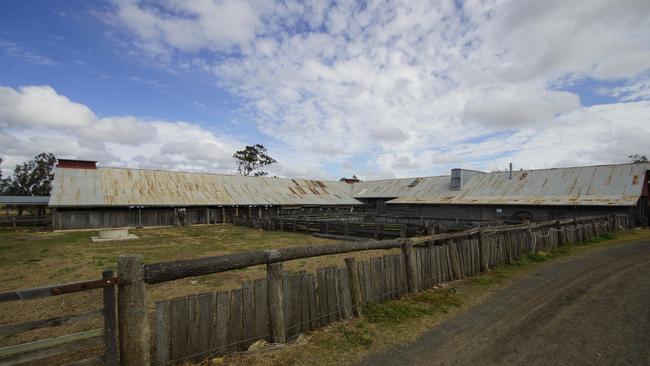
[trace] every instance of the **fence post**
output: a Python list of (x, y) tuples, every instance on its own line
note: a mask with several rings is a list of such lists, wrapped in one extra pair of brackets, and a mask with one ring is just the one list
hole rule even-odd
[(611, 235), (612, 235), (613, 231), (613, 216), (611, 213), (608, 217), (607, 222), (607, 226), (608, 234)]
[(556, 227), (558, 238), (558, 246), (560, 246), (564, 244), (565, 242), (565, 233), (559, 219), (558, 221), (557, 219), (555, 227), (556, 225)]
[(452, 239), (445, 240), (445, 245), (449, 248), (450, 258), (452, 266), (452, 270), (454, 274), (454, 279), (462, 279), (463, 275), (461, 270), (458, 251), (457, 247), (455, 243)]
[(417, 282), (417, 278), (415, 257), (414, 253), (413, 242), (407, 239), (403, 241), (402, 248), (402, 252), (404, 260), (405, 267), (408, 292), (412, 294), (418, 294)]
[[(117, 361), (116, 333), (115, 330), (116, 324), (115, 301), (115, 291), (114, 286), (108, 286), (103, 288), (103, 306), (104, 328), (104, 360), (106, 366), (117, 366)], [(113, 270), (104, 270), (101, 277), (106, 280), (113, 277)]]
[(426, 234), (429, 235), (435, 234), (435, 226), (433, 222), (424, 222), (425, 226)]
[(598, 230), (596, 224), (596, 220), (594, 219), (593, 218), (590, 222), (591, 226), (590, 227), (591, 237), (593, 238), (598, 236)]
[(345, 259), (345, 261), (348, 273), (353, 311), (354, 316), (361, 316), (363, 303), (362, 302), (362, 298), (360, 285), (358, 273), (358, 268), (356, 258), (350, 257)]
[(120, 255), (118, 259), (118, 276), (119, 280), (118, 293), (118, 310), (119, 344), (122, 366), (131, 366), (150, 365), (149, 338), (149, 324), (146, 311), (146, 301), (143, 260), (141, 255)]
[(581, 243), (585, 243), (587, 241), (586, 236), (587, 232), (585, 224), (585, 221), (580, 221), (582, 222), (580, 228), (580, 239)]
[(405, 239), (407, 236), (407, 226), (406, 224), (402, 224), (400, 230), (400, 238)]
[(489, 268), (487, 258), (486, 251), (487, 247), (487, 243), (485, 234), (484, 229), (480, 228), (479, 231), (479, 252), (480, 268), (481, 272), (489, 272)]
[(272, 343), (285, 343), (286, 335), (286, 331), (284, 311), (283, 276), (283, 267), (282, 263), (268, 263), (267, 268), (268, 294), (268, 303), (269, 319)]

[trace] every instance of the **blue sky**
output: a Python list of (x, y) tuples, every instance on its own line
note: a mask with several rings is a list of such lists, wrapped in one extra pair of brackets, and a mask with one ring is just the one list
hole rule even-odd
[(220, 0), (144, 2), (121, 0), (113, 2), (63, 1), (0, 2), (0, 155), (5, 169), (44, 150), (62, 157), (97, 159), (101, 165), (233, 173), (235, 168), (231, 153), (247, 144), (263, 143), (280, 163), (268, 169), (280, 176), (335, 178), (356, 174), (366, 179), (446, 173), (452, 166), (485, 170), (504, 169), (511, 160), (516, 167), (529, 168), (622, 162), (631, 154), (645, 154), (650, 136), (650, 5), (644, 1), (593, 1), (587, 5), (562, 2), (508, 1), (457, 1), (317, 2)]
[(1, 53), (3, 73), (0, 80), (5, 85), (15, 87), (26, 85), (51, 85), (60, 93), (75, 101), (89, 106), (99, 115), (133, 115), (174, 120), (188, 120), (208, 125), (217, 121), (223, 127), (232, 128), (226, 122), (239, 119), (238, 106), (243, 102), (214, 84), (191, 74), (175, 73), (124, 56), (117, 40), (111, 37), (112, 29), (99, 21), (100, 13), (110, 11), (112, 5), (108, 3), (81, 1), (27, 1), (3, 3), (0, 18), (2, 26), (2, 39), (21, 49), (23, 53), (37, 55), (41, 57), (32, 60), (13, 54)]

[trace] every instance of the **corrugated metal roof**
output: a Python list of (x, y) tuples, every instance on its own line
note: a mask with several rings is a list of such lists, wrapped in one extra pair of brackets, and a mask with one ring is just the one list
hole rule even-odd
[(330, 181), (253, 177), (200, 173), (194, 173), (118, 168), (99, 168), (95, 170), (66, 168), (56, 168), (50, 205), (54, 207), (107, 206), (130, 206), (134, 205), (153, 206), (194, 206), (217, 205), (356, 205), (362, 204), (351, 196), (352, 188), (348, 183)]
[(48, 204), (50, 196), (0, 196), (0, 204), (19, 205), (44, 205)]
[(645, 171), (650, 170), (650, 164), (620, 164), (611, 165), (519, 171), (514, 171), (512, 180), (508, 179), (508, 172), (474, 174), (466, 180), (460, 190), (450, 190), (451, 176), (441, 176), (370, 181), (351, 184), (340, 182), (259, 177), (245, 177), (228, 175), (114, 168), (99, 168), (95, 170), (66, 168), (57, 168), (55, 175), (50, 206), (129, 206), (133, 205), (156, 206), (251, 205), (356, 205), (361, 203), (354, 198), (394, 198), (389, 203), (416, 204), (588, 205), (634, 206), (642, 192)]
[(435, 176), (433, 177), (406, 178), (369, 181), (354, 183), (354, 198), (391, 198), (408, 196), (415, 197), (432, 197), (450, 193), (450, 176)]
[[(596, 166), (518, 171), (514, 171), (512, 179), (508, 179), (509, 172), (499, 172), (473, 175), (458, 191), (446, 190), (440, 186), (450, 184), (441, 182), (437, 190), (431, 190), (432, 194), (413, 191), (393, 197), (399, 197), (388, 202), (394, 204), (489, 204), (532, 205), (572, 205), (627, 206), (635, 205), (641, 194), (646, 171), (650, 170), (650, 164), (621, 164)], [(432, 184), (438, 180), (431, 180)]]

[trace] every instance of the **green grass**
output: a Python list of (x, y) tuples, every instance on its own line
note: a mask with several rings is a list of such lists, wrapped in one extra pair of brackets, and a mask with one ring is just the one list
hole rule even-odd
[(352, 326), (347, 326), (343, 324), (336, 324), (336, 331), (342, 334), (344, 340), (349, 346), (354, 347), (362, 346), (363, 347), (367, 347), (373, 343), (374, 332), (370, 328), (367, 322), (360, 321)]
[(365, 319), (372, 323), (389, 322), (400, 322), (407, 319), (417, 318), (423, 316), (432, 315), (440, 313), (447, 313), (453, 307), (457, 307), (462, 305), (462, 300), (456, 294), (455, 289), (432, 290), (424, 291), (415, 296), (405, 298), (378, 304), (370, 304), (366, 306), (364, 311)]

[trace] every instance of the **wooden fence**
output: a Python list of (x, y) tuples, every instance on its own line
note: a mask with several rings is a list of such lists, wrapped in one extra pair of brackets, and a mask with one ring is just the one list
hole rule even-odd
[(48, 214), (48, 215), (9, 216), (0, 216), (0, 226), (8, 226), (12, 227), (25, 226), (39, 226), (52, 227), (52, 216)]
[(503, 225), (503, 221), (487, 220), (464, 220), (433, 218), (399, 218), (387, 216), (378, 216), (374, 217), (363, 215), (356, 214), (336, 218), (325, 216), (295, 217), (280, 216), (276, 217), (258, 217), (234, 218), (233, 223), (237, 225), (248, 226), (264, 230), (276, 230), (318, 234), (331, 237), (349, 237), (371, 238), (378, 240), (393, 238), (403, 238), (431, 234), (437, 232), (444, 232), (465, 230), (471, 228)]
[(424, 216), (416, 217), (399, 216), (391, 215), (376, 215), (369, 220), (376, 223), (409, 224), (418, 224), (424, 226), (434, 226), (437, 232), (443, 232), (459, 230), (463, 230), (474, 227), (483, 226), (495, 226), (504, 225), (504, 220), (471, 219), (440, 217), (428, 217)]
[(264, 218), (236, 219), (232, 222), (237, 225), (243, 225), (265, 230), (276, 230), (298, 232), (310, 234), (315, 234), (336, 235), (344, 237), (359, 237), (372, 238), (376, 240), (381, 240), (391, 238), (403, 238), (432, 233), (433, 226), (429, 226), (425, 224), (408, 224), (359, 222), (358, 217), (353, 220), (342, 220), (338, 221), (316, 218), (302, 219), (278, 217), (276, 218)]
[[(95, 364), (116, 365), (118, 353), (121, 364), (128, 366), (152, 364), (166, 365), (200, 360), (213, 356), (245, 349), (259, 339), (281, 344), (296, 334), (322, 327), (338, 320), (360, 315), (367, 304), (383, 302), (427, 289), (435, 285), (471, 276), (499, 265), (512, 263), (525, 254), (554, 249), (566, 243), (583, 242), (597, 236), (628, 228), (629, 221), (626, 215), (616, 215), (506, 226), (475, 228), (466, 231), (417, 237), (284, 248), (170, 262), (144, 264), (141, 256), (119, 256), (118, 261), (118, 279), (109, 271), (104, 271), (102, 279), (68, 284), (0, 293), (0, 301), (20, 301), (102, 288), (104, 296), (104, 310), (16, 324), (0, 324), (0, 335), (7, 335), (104, 316), (104, 328), (7, 347), (0, 348), (0, 366), (31, 363), (102, 342), (104, 346), (104, 356), (75, 362), (75, 365)], [(245, 282), (238, 288), (228, 291), (216, 291), (160, 301), (155, 304), (154, 336), (150, 336), (146, 299), (146, 285), (249, 267), (266, 264), (268, 277)], [(401, 254), (391, 254), (358, 261), (353, 257), (345, 258), (345, 267), (321, 267), (315, 272), (284, 272), (282, 262), (311, 257), (379, 249), (401, 249)], [(115, 309), (114, 286), (118, 281), (117, 318), (120, 343), (115, 342)], [(155, 345), (152, 350), (150, 342), (153, 337)]]
[(78, 314), (61, 316), (12, 324), (0, 324), (0, 336), (10, 336), (38, 329), (80, 322), (104, 316), (104, 327), (87, 331), (34, 341), (0, 348), (0, 366), (16, 365), (51, 364), (49, 359), (56, 357), (66, 358), (69, 354), (92, 348), (99, 344), (103, 344), (103, 356), (84, 359), (71, 362), (65, 365), (100, 365), (113, 366), (117, 365), (115, 293), (114, 287), (118, 283), (111, 270), (103, 271), (101, 279), (28, 289), (24, 289), (0, 293), (0, 302), (17, 301), (25, 301), (98, 289), (103, 289), (103, 309)]
[[(154, 283), (201, 274), (218, 272), (260, 264), (267, 264), (269, 276), (245, 283), (239, 288), (229, 291), (211, 292), (156, 302), (155, 340), (156, 348), (154, 360), (159, 365), (178, 364), (245, 349), (258, 340), (281, 342), (297, 334), (325, 326), (337, 320), (350, 318), (361, 313), (366, 304), (379, 303), (430, 288), (435, 285), (471, 276), (495, 266), (513, 263), (523, 255), (543, 250), (551, 250), (565, 243), (586, 241), (596, 236), (627, 228), (627, 218), (609, 216), (469, 230), (465, 232), (433, 235), (422, 237), (371, 242), (360, 242), (305, 248), (286, 248), (273, 251), (247, 253), (185, 261), (144, 265), (145, 282)], [(282, 261), (352, 251), (401, 248), (402, 254), (392, 254), (361, 261), (346, 258), (346, 267), (321, 267), (315, 272), (282, 272)], [(279, 281), (271, 276), (274, 271), (281, 274)], [(273, 301), (275, 292), (280, 301)]]

